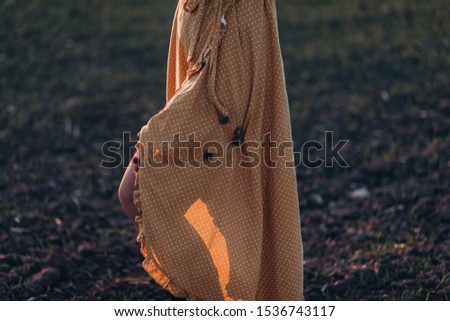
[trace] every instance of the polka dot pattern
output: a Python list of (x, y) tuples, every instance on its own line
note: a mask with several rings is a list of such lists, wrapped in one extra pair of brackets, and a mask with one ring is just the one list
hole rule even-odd
[[(281, 51), (279, 42), (275, 0), (179, 0), (174, 16), (168, 55), (166, 105), (142, 127), (136, 147), (139, 153), (139, 169), (136, 174), (134, 202), (140, 213), (136, 218), (139, 228), (138, 240), (144, 260), (142, 265), (153, 279), (174, 295), (189, 300), (303, 300), (303, 250), (295, 167), (286, 167), (284, 161), (293, 160), (293, 149), (286, 149), (284, 155), (273, 153), (269, 157), (278, 165), (272, 168), (262, 161), (267, 158), (268, 150), (259, 145), (250, 150), (260, 161), (257, 166), (245, 167), (239, 163), (248, 159), (242, 145), (230, 145), (238, 127), (243, 129), (245, 142), (262, 142), (267, 133), (275, 143), (292, 142), (289, 108)], [(192, 134), (201, 147), (196, 149), (193, 155), (200, 163), (199, 167), (188, 164), (184, 167), (176, 165), (174, 149), (164, 149), (163, 142), (173, 142), (177, 133), (180, 141), (188, 141)], [(203, 160), (204, 144), (211, 141), (220, 143), (229, 162), (212, 168)], [(188, 160), (191, 155), (182, 151), (178, 160)], [(210, 155), (218, 157), (221, 153), (213, 148)], [(169, 161), (167, 166), (154, 166), (165, 160)], [(217, 119), (226, 116), (229, 121), (222, 123)]]

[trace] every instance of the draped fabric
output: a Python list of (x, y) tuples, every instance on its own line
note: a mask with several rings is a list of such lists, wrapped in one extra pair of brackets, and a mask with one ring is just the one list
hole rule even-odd
[(279, 40), (275, 0), (179, 0), (173, 21), (168, 56), (166, 98), (166, 105), (144, 125), (139, 133), (136, 156), (139, 166), (136, 174), (134, 202), (140, 214), (136, 218), (139, 229), (137, 238), (144, 258), (143, 267), (155, 281), (175, 296), (193, 300), (303, 300), (303, 250), (296, 176), (293, 160), (292, 138), (288, 99)]

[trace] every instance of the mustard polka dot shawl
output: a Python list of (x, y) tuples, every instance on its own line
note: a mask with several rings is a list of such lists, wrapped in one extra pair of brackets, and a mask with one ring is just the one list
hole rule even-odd
[(136, 146), (139, 166), (136, 173), (134, 202), (140, 214), (136, 218), (139, 230), (137, 238), (144, 259), (142, 266), (156, 282), (176, 296), (192, 300), (303, 300), (303, 252), (296, 175), (294, 167), (290, 118), (283, 65), (279, 41), (275, 0), (179, 0), (174, 17), (168, 55), (166, 105), (141, 128)]

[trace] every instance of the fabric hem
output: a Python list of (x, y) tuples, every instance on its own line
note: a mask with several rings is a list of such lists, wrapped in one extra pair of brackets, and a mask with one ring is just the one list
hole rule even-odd
[(136, 171), (135, 187), (133, 194), (133, 202), (140, 214), (135, 217), (135, 221), (138, 225), (138, 235), (136, 238), (136, 242), (140, 243), (140, 252), (144, 258), (142, 265), (144, 269), (156, 283), (168, 291), (174, 296), (180, 298), (185, 298), (190, 301), (203, 301), (204, 299), (190, 293), (176, 284), (171, 280), (168, 277), (160, 268), (155, 259), (147, 249), (147, 245), (144, 234), (145, 230), (143, 221), (142, 209), (139, 186), (139, 171)]

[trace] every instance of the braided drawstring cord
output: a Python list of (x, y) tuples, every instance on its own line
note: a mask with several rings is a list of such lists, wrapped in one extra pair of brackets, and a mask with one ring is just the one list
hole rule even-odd
[[(229, 110), (219, 99), (216, 91), (217, 73), (218, 68), (217, 63), (220, 45), (226, 30), (227, 23), (225, 19), (225, 14), (235, 6), (236, 0), (214, 0), (218, 2), (218, 6), (217, 13), (213, 28), (209, 34), (207, 39), (205, 48), (192, 68), (187, 71), (187, 77), (190, 78), (205, 66), (208, 55), (210, 56), (207, 74), (207, 88), (209, 96), (219, 117), (219, 123), (224, 124), (228, 122), (230, 114)], [(211, 0), (186, 0), (183, 7), (186, 12), (197, 14), (199, 16), (194, 21), (194, 38), (190, 43), (188, 55), (188, 62), (192, 62), (194, 58), (193, 55), (200, 36), (202, 22), (206, 11), (206, 7)], [(244, 139), (245, 132), (244, 128), (246, 128), (248, 123), (248, 105), (242, 126), (235, 129), (232, 141), (237, 144), (241, 144)]]

